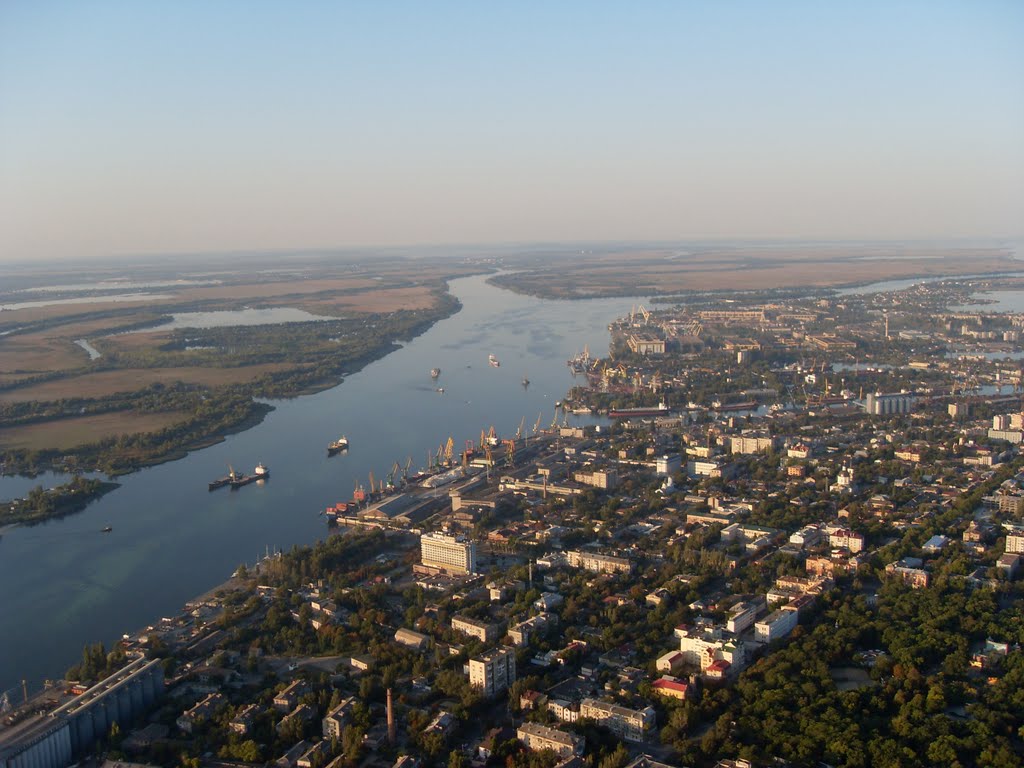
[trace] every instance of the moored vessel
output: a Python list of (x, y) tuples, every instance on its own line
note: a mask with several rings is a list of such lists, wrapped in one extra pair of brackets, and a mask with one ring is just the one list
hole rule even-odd
[(212, 491), (218, 488), (231, 484), (238, 476), (234, 469), (229, 464), (229, 474), (225, 476), (212, 481), (208, 485), (208, 490)]
[(252, 475), (241, 474), (236, 476), (230, 483), (231, 489), (236, 489), (256, 481), (269, 479), (270, 474), (268, 468), (261, 463), (258, 463)]

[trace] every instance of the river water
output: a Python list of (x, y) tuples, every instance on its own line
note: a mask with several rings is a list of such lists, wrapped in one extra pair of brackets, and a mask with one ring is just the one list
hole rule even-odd
[[(350, 499), (357, 479), (366, 487), (370, 470), (382, 480), (395, 462), (412, 458), (412, 471), (426, 464), (426, 454), (452, 436), (458, 449), (493, 424), (501, 435), (512, 436), (523, 418), (531, 430), (540, 415), (543, 427), (551, 424), (555, 404), (574, 382), (564, 361), (588, 344), (595, 356), (607, 354), (609, 321), (626, 314), (639, 299), (540, 300), (492, 287), (480, 276), (452, 281), (451, 290), (463, 303), (462, 310), (396, 351), (322, 393), (272, 403), (277, 408), (258, 426), (184, 458), (119, 478), (123, 486), (75, 516), (37, 526), (8, 529), (0, 541), (0, 692), (27, 678), (31, 689), (60, 674), (79, 658), (83, 644), (102, 640), (109, 646), (124, 632), (135, 631), (179, 610), (185, 601), (225, 580), (241, 562), (251, 563), (267, 549), (312, 543), (328, 533), (319, 511), (332, 503)], [(229, 464), (248, 473), (260, 460), (272, 470), (268, 483), (208, 492), (207, 482), (226, 473)], [(0, 499), (21, 496), (35, 484), (55, 485), (61, 478), (49, 475), (40, 479), (0, 478)], [(343, 433), (352, 445), (348, 454), (327, 458), (325, 445)], [(593, 417), (569, 416), (570, 423), (588, 423)], [(436, 383), (429, 376), (432, 367), (443, 369)], [(489, 353), (501, 360), (497, 369), (488, 364)]]

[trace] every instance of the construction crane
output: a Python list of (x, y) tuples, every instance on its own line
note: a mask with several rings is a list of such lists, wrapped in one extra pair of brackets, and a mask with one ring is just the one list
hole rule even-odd
[(536, 435), (539, 433), (542, 420), (542, 412), (538, 412), (538, 418), (532, 430), (534, 435)]
[(553, 431), (557, 427), (559, 415), (557, 406), (554, 411), (554, 415), (551, 423), (549, 429)]
[(650, 320), (651, 314), (643, 305), (640, 305), (638, 309), (641, 314), (644, 318), (644, 326), (648, 325)]
[(509, 467), (514, 466), (515, 462), (515, 439), (507, 439), (502, 441), (506, 450), (506, 462)]
[(411, 466), (412, 460), (411, 456), (409, 456), (404, 466), (403, 471), (403, 479), (407, 484), (408, 480), (408, 471)]
[(452, 464), (453, 456), (454, 442), (452, 437), (450, 436), (447, 441), (444, 447), (444, 453), (445, 461), (449, 466)]

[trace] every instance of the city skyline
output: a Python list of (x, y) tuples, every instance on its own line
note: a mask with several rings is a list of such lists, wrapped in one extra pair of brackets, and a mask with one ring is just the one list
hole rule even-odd
[(133, 4), (90, 2), (5, 5), (0, 19), (0, 262), (180, 252), (336, 248), (454, 243), (756, 239), (1015, 239), (1024, 218), (1024, 54), (1017, 42), (1024, 30), (1024, 7), (1009, 2), (864, 4), (825, 8), (810, 4), (713, 3), (488, 7), (454, 3), (379, 7), (309, 3)]

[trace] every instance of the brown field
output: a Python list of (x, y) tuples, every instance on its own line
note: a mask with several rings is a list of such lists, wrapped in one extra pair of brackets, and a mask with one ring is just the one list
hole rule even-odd
[(50, 401), (71, 397), (98, 398), (121, 392), (135, 391), (156, 382), (169, 383), (177, 381), (214, 386), (250, 381), (264, 374), (289, 369), (295, 366), (282, 363), (274, 363), (232, 368), (218, 368), (196, 367), (129, 369), (89, 373), (62, 380), (46, 382), (16, 390), (0, 393), (0, 402)]
[(317, 314), (337, 314), (393, 312), (402, 309), (417, 309), (428, 308), (433, 305), (434, 300), (431, 289), (425, 286), (414, 286), (398, 288), (383, 288), (375, 291), (320, 299), (309, 299), (301, 301), (299, 306), (307, 311)]
[(41, 333), (12, 336), (0, 338), (0, 371), (8, 374), (16, 372), (44, 372), (71, 369), (85, 365), (90, 357), (85, 351), (73, 343), (73, 339), (66, 337), (61, 338), (48, 332)]
[(148, 307), (172, 304), (178, 299), (147, 299), (136, 302), (110, 302), (83, 304), (65, 304), (15, 310), (6, 310), (0, 314), (0, 320), (13, 326), (27, 323), (95, 312), (118, 310), (122, 311), (129, 310), (115, 321), (107, 320), (101, 321), (112, 325), (127, 322), (124, 315), (133, 315), (132, 310), (149, 314)]
[(316, 280), (297, 280), (268, 283), (239, 284), (185, 289), (178, 294), (177, 303), (221, 299), (234, 300), (259, 299), (295, 296), (336, 291), (349, 291), (379, 288), (380, 282), (363, 277)]
[(871, 251), (810, 251), (793, 254), (722, 249), (711, 256), (705, 254), (679, 259), (668, 258), (668, 252), (658, 251), (603, 254), (571, 262), (552, 265), (551, 269), (536, 269), (502, 281), (526, 292), (562, 296), (590, 296), (631, 294), (668, 295), (686, 291), (767, 289), (793, 287), (826, 287), (902, 278), (1021, 270), (1024, 265), (997, 252), (940, 251), (930, 256), (915, 252), (912, 258), (901, 252), (899, 258), (864, 258), (877, 255)]
[(178, 412), (143, 414), (128, 412), (116, 412), (105, 414), (69, 418), (23, 426), (0, 428), (0, 448), (37, 450), (46, 449), (68, 450), (81, 445), (92, 443), (107, 437), (156, 431), (185, 420), (186, 414)]

